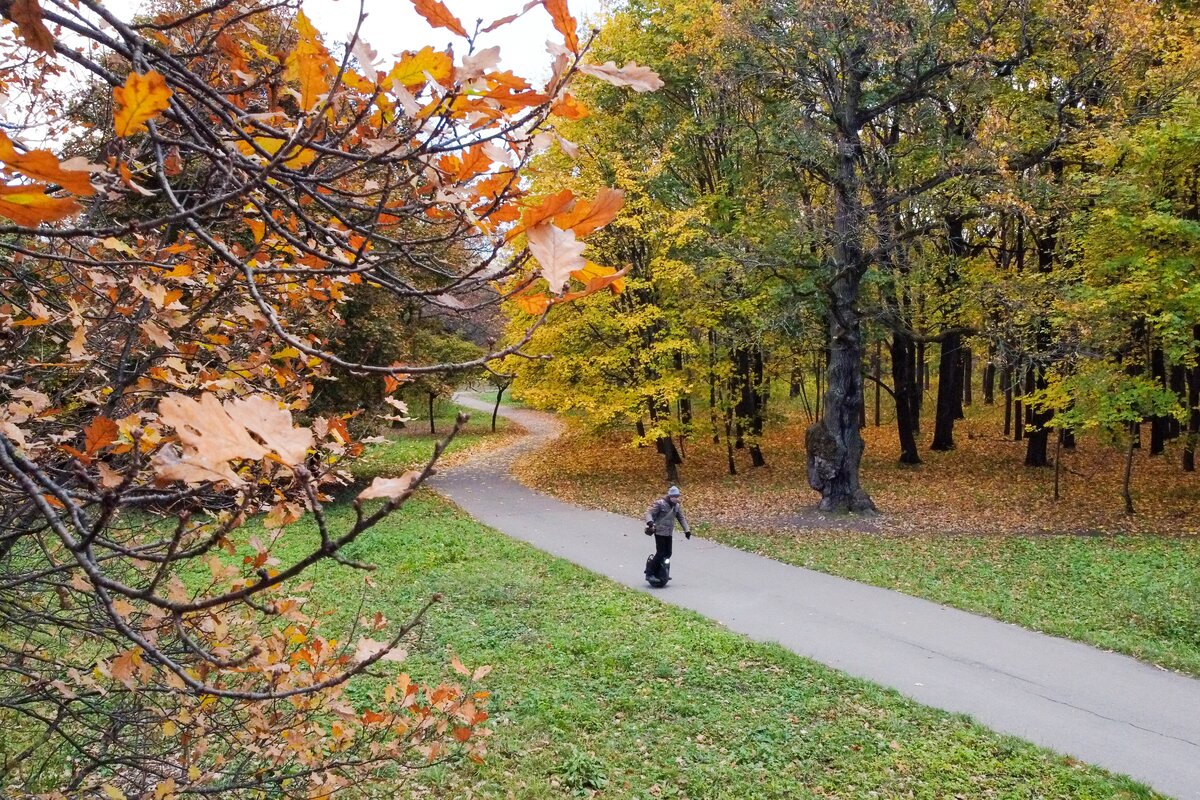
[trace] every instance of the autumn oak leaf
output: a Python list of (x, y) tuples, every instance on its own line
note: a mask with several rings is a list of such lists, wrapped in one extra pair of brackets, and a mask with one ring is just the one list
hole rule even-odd
[(543, 0), (543, 5), (551, 17), (555, 28), (564, 36), (564, 42), (567, 49), (574, 53), (579, 53), (579, 43), (577, 31), (577, 21), (570, 13), (566, 0)]
[(625, 67), (618, 67), (612, 60), (602, 65), (588, 64), (582, 64), (578, 67), (580, 72), (595, 77), (612, 85), (629, 87), (637, 92), (645, 92), (656, 91), (665, 85), (656, 72), (649, 68), (641, 66), (632, 61), (626, 63)]
[(433, 28), (445, 28), (465, 38), (469, 35), (460, 20), (439, 0), (411, 0), (414, 8)]
[(44, 23), (42, 10), (37, 0), (13, 0), (3, 15), (15, 22), (18, 32), (27, 45), (32, 49), (48, 53), (53, 53), (55, 39)]
[(302, 463), (315, 441), (311, 430), (293, 426), (291, 413), (268, 396), (258, 394), (226, 402), (225, 408), (231, 419), (259, 438), (285, 465), (294, 466)]
[(357, 500), (380, 499), (392, 500), (400, 497), (413, 488), (420, 477), (422, 472), (410, 469), (397, 478), (376, 477), (370, 485), (358, 495)]
[(41, 224), (60, 220), (78, 213), (82, 208), (74, 199), (54, 197), (47, 193), (49, 187), (39, 184), (32, 185), (0, 185), (0, 215), (9, 219), (24, 227), (35, 227)]
[(578, 240), (573, 231), (565, 231), (549, 223), (543, 223), (531, 229), (527, 232), (529, 250), (542, 267), (541, 273), (554, 293), (561, 293), (572, 272), (583, 269), (587, 262), (581, 255), (586, 245)]
[[(0, 130), (0, 159), (10, 169), (35, 180), (56, 184), (77, 195), (92, 196), (96, 191), (90, 182), (92, 167), (84, 162), (82, 169), (68, 168), (49, 151), (39, 149), (19, 153), (7, 135)], [(66, 163), (74, 166), (74, 159)]]
[(134, 72), (129, 75), (124, 86), (114, 88), (113, 92), (116, 105), (114, 117), (114, 127), (118, 137), (125, 137), (146, 130), (146, 123), (167, 109), (172, 92), (162, 75), (152, 70), (144, 74)]
[(606, 225), (614, 219), (624, 205), (625, 195), (624, 191), (602, 187), (598, 192), (595, 200), (591, 202), (580, 201), (570, 210), (555, 216), (554, 224), (561, 228), (574, 231), (577, 237), (584, 237)]
[(361, 663), (369, 660), (383, 651), (383, 655), (379, 656), (378, 660), (398, 662), (404, 661), (407, 657), (407, 652), (399, 648), (389, 648), (388, 644), (363, 637), (358, 642), (354, 654), (354, 662)]

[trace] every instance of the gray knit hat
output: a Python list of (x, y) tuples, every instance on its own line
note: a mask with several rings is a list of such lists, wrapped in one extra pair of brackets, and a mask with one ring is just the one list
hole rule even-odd
[(667, 497), (677, 497), (681, 495), (681, 490), (676, 486), (672, 485), (667, 492)]

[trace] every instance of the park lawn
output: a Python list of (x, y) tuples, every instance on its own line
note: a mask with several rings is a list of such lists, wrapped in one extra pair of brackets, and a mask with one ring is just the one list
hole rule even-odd
[[(1117, 471), (1111, 462), (1121, 456), (1094, 439), (1084, 439), (1069, 460), (1062, 503), (1052, 500), (1053, 470), (1030, 470), (1022, 466), (1022, 444), (995, 438), (996, 409), (976, 409), (958, 427), (960, 447), (951, 453), (921, 453), (926, 462), (917, 469), (898, 466), (889, 429), (869, 427), (863, 477), (884, 513), (871, 519), (814, 514), (816, 498), (805, 482), (803, 419), (778, 423), (763, 443), (769, 466), (728, 476), (723, 455), (700, 436), (690, 439), (681, 478), (687, 513), (706, 537), (783, 561), (899, 591), (1123, 653), (1187, 674), (1200, 675), (1200, 494), (1195, 475), (1182, 472), (1170, 447), (1166, 457), (1137, 456), (1135, 492), (1143, 513), (1126, 518), (1111, 486), (1084, 490), (1082, 483), (1100, 484)], [(638, 517), (663, 488), (662, 459), (652, 448), (630, 448), (621, 432), (589, 433), (577, 424), (551, 446), (521, 459), (515, 470), (524, 483), (572, 502)]]
[(432, 455), (434, 446), (452, 430), (457, 415), (460, 411), (469, 414), (470, 420), (449, 445), (439, 464), (449, 466), (482, 450), (501, 446), (519, 435), (520, 428), (505, 418), (498, 418), (496, 434), (491, 433), (489, 414), (444, 402), (436, 404), (434, 426), (437, 432), (430, 434), (428, 418), (413, 419), (402, 429), (392, 429), (382, 436), (387, 441), (368, 444), (361, 457), (351, 462), (350, 471), (357, 483), (369, 483), (375, 476), (393, 477), (408, 469), (424, 465)]
[(887, 536), (857, 532), (743, 532), (705, 526), (704, 536), (785, 562), (900, 591), (1056, 635), (1079, 640), (1189, 674), (1200, 675), (1200, 537), (1110, 536), (977, 537)]
[[(481, 526), (441, 500), (424, 493), (350, 546), (346, 556), (378, 565), (367, 584), (362, 573), (328, 563), (312, 570), (311, 600), (335, 611), (330, 627), (351, 621), (361, 610), (380, 611), (396, 622), (437, 591), (445, 596), (405, 646), (410, 654), (401, 667), (423, 682), (444, 679), (451, 651), (470, 666), (494, 665), (483, 686), (492, 692), (490, 709), (495, 727), (485, 764), (429, 769), (403, 788), (414, 796), (473, 797), (751, 798), (797, 797), (1146, 798), (1158, 796), (1137, 784), (974, 725), (968, 719), (923, 707), (890, 691), (847, 677), (777, 647), (753, 643), (695, 614), (671, 608)], [(276, 545), (278, 555), (310, 538), (306, 520), (289, 527)], [(351, 698), (366, 705), (372, 682), (369, 678), (349, 688)], [(339, 505), (331, 513), (346, 520), (350, 509)]]

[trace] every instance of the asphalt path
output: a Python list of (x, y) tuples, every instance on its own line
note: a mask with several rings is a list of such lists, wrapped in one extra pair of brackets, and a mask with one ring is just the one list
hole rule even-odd
[[(1200, 682), (1123, 656), (891, 591), (785, 564), (695, 537), (676, 536), (670, 585), (652, 590), (641, 575), (646, 557), (654, 548), (639, 519), (577, 507), (527, 488), (511, 477), (511, 465), (519, 455), (544, 446), (561, 431), (553, 415), (503, 407), (500, 412), (529, 432), (513, 445), (481, 456), (434, 478), (434, 488), (484, 524), (634, 589), (652, 593), (661, 601), (693, 610), (755, 640), (778, 643), (803, 656), (888, 687), (929, 706), (969, 715), (984, 725), (1136, 779), (1178, 800), (1200, 800)], [(491, 413), (491, 405), (469, 395), (458, 396), (459, 404)], [(647, 487), (648, 506), (660, 487)]]

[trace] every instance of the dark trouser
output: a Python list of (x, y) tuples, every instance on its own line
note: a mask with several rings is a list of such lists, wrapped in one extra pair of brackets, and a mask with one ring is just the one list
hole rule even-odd
[(672, 536), (663, 536), (655, 534), (654, 538), (656, 550), (655, 553), (657, 561), (660, 565), (664, 561), (670, 559), (672, 554)]

